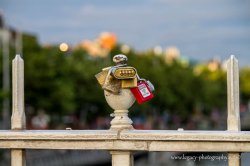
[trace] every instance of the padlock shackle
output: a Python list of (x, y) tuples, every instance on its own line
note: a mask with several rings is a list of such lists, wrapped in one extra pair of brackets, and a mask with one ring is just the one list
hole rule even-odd
[(142, 78), (141, 79), (137, 73), (136, 76), (139, 82), (142, 81), (148, 81), (146, 79)]
[(143, 78), (140, 78), (138, 74), (136, 74), (136, 76), (138, 80), (138, 82), (145, 81), (143, 82), (147, 83), (151, 91), (154, 91), (155, 90), (154, 86), (150, 81)]
[(128, 65), (126, 64), (121, 64), (119, 65), (111, 66), (110, 70), (113, 74), (113, 71), (117, 68), (122, 67), (126, 67)]

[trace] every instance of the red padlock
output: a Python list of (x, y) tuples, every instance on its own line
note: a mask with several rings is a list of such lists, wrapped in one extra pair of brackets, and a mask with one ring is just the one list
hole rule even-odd
[(141, 104), (153, 98), (154, 96), (149, 87), (146, 81), (142, 80), (144, 81), (141, 81), (139, 82), (137, 87), (133, 88), (131, 88), (131, 91), (139, 104)]

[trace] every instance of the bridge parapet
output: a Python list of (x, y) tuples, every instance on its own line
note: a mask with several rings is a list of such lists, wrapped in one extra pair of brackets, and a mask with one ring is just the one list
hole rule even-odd
[(23, 77), (24, 72), (23, 65), (23, 61), (19, 55), (13, 61), (12, 79), (13, 89), (13, 101), (11, 127), (12, 130), (0, 130), (0, 148), (5, 149), (11, 149), (11, 166), (25, 166), (25, 149), (70, 149), (74, 150), (78, 149), (87, 150), (110, 150), (112, 157), (112, 166), (133, 166), (133, 151), (164, 151), (187, 152), (228, 152), (229, 156), (228, 160), (229, 166), (240, 166), (240, 160), (239, 156), (241, 152), (250, 152), (250, 132), (246, 131), (240, 131), (239, 100), (239, 81), (238, 60), (233, 56), (231, 56), (227, 63), (228, 67), (227, 69), (228, 101), (228, 131), (184, 131), (180, 130), (176, 131), (172, 130), (135, 130), (132, 128), (123, 126), (121, 129), (117, 130), (117, 128), (108, 130), (25, 130), (25, 123)]

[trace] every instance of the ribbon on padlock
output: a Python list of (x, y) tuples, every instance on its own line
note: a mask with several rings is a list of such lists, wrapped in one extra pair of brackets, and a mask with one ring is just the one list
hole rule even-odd
[(138, 74), (137, 76), (139, 81), (138, 80), (137, 87), (133, 88), (131, 88), (131, 92), (132, 92), (136, 100), (139, 104), (141, 104), (152, 99), (154, 96), (152, 92), (153, 90), (154, 92), (154, 87), (152, 83), (148, 80), (143, 79), (139, 78)]

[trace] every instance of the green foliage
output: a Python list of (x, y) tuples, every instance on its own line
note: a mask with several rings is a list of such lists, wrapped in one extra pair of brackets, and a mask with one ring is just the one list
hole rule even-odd
[[(31, 106), (36, 110), (43, 109), (52, 114), (63, 114), (76, 113), (83, 110), (88, 112), (88, 120), (97, 115), (106, 115), (111, 112), (104, 98), (103, 91), (95, 79), (95, 75), (103, 68), (112, 65), (112, 56), (120, 53), (119, 46), (111, 51), (109, 57), (105, 59), (99, 58), (92, 58), (82, 49), (75, 50), (64, 53), (59, 51), (58, 46), (41, 47), (33, 36), (23, 36), (23, 45), (25, 68), (25, 104)], [(206, 67), (198, 74), (194, 72), (194, 65), (184, 65), (178, 61), (175, 61), (171, 64), (166, 64), (162, 56), (156, 56), (151, 52), (137, 53), (132, 50), (127, 55), (129, 59), (129, 65), (136, 68), (140, 77), (150, 80), (155, 85), (154, 99), (142, 105), (135, 104), (132, 109), (137, 110), (131, 112), (134, 114), (145, 114), (150, 111), (157, 109), (159, 113), (168, 110), (173, 113), (177, 113), (184, 117), (189, 116), (192, 111), (198, 107), (206, 111), (210, 111), (213, 107), (222, 108), (226, 108), (226, 76), (223, 70), (209, 71)], [(250, 68), (245, 68), (241, 70), (241, 93), (248, 98), (250, 97)], [(0, 98), (4, 95), (0, 90)]]
[(213, 71), (213, 72), (206, 69), (201, 74), (202, 82), (200, 87), (202, 92), (202, 98), (203, 98), (205, 102), (203, 102), (204, 106), (205, 106), (206, 110), (208, 110), (214, 107), (221, 108), (226, 108), (227, 96), (227, 89), (226, 78), (226, 74), (224, 71), (220, 70)]
[(240, 91), (242, 95), (242, 99), (247, 101), (250, 97), (250, 68), (248, 67), (244, 67), (246, 68), (242, 68), (240, 72)]
[[(25, 45), (24, 49), (26, 53), (23, 58), (25, 63), (25, 104), (31, 106), (36, 110), (43, 109), (52, 114), (64, 114), (75, 113), (82, 110), (87, 111), (93, 106), (97, 107), (97, 110), (88, 113), (90, 117), (96, 115), (96, 113), (105, 114), (109, 110), (105, 102), (103, 93), (96, 81), (94, 75), (98, 73), (103, 66), (109, 65), (101, 59), (89, 59), (89, 57), (84, 50), (76, 50), (72, 52), (68, 52), (64, 53), (59, 51), (58, 47), (54, 46), (43, 48), (38, 47), (36, 44)], [(31, 42), (29, 37), (26, 42), (24, 37), (24, 43)], [(36, 50), (34, 51), (28, 51), (30, 50)]]

